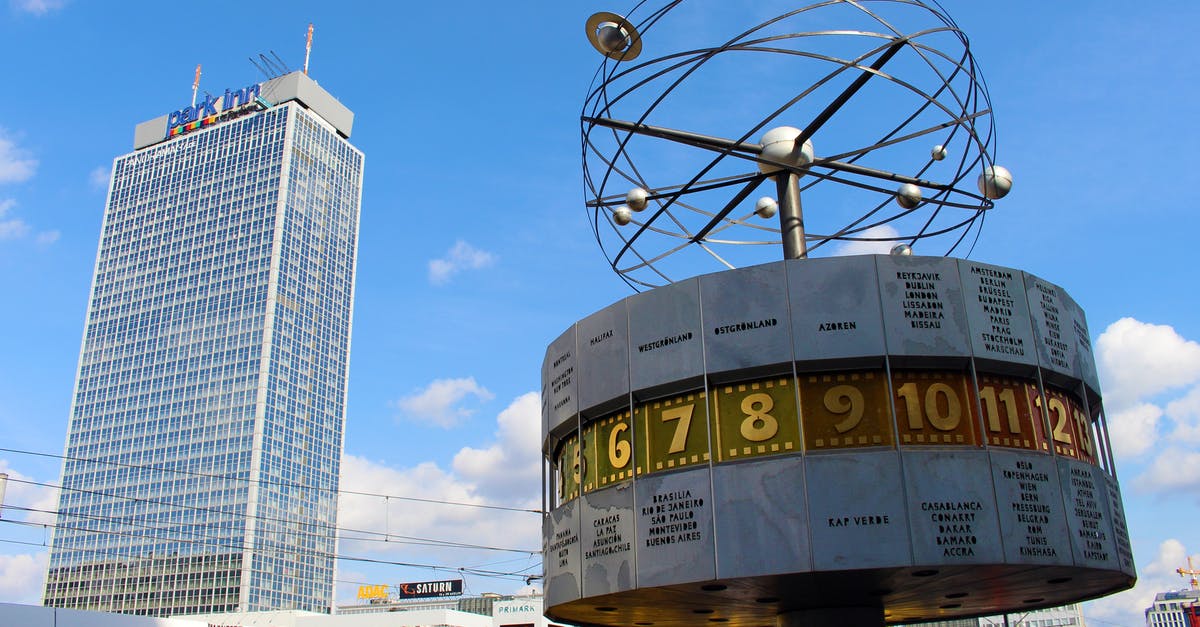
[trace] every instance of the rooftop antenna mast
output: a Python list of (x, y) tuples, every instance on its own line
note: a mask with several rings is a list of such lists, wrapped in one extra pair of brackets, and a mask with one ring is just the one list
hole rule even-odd
[(313, 27), (313, 23), (310, 23), (307, 30), (306, 51), (303, 71), (306, 76), (308, 75), (309, 61), (312, 47)]
[(195, 72), (195, 76), (193, 86), (193, 92), (191, 105), (194, 107), (196, 102), (198, 89), (200, 81), (201, 73), (201, 65), (197, 64)]

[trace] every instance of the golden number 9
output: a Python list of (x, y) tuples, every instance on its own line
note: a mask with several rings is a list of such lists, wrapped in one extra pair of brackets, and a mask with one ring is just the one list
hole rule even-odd
[(840, 433), (846, 433), (860, 424), (864, 414), (865, 400), (862, 391), (853, 386), (844, 384), (832, 387), (826, 391), (823, 400), (826, 410), (834, 414), (847, 414), (844, 419), (834, 424), (834, 428)]
[(608, 452), (610, 464), (616, 469), (624, 468), (629, 462), (631, 458), (631, 446), (629, 442), (619, 439), (620, 434), (630, 429), (627, 423), (618, 423), (610, 430)]
[(741, 402), (741, 410), (746, 416), (740, 426), (740, 433), (747, 441), (760, 442), (768, 440), (777, 434), (779, 428), (778, 421), (771, 415), (767, 413), (773, 409), (774, 401), (768, 394), (759, 392), (747, 395)]

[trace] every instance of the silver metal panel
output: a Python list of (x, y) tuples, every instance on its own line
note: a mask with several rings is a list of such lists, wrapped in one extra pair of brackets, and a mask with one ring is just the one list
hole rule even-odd
[(1094, 395), (1100, 395), (1099, 379), (1089, 331), (1085, 313), (1075, 300), (1065, 291), (1061, 293), (1064, 306), (1067, 310), (1074, 337), (1076, 359), (1075, 376), (1083, 381)]
[(1109, 500), (1110, 496), (1104, 472), (1096, 466), (1058, 456), (1058, 464), (1076, 566), (1119, 570), (1119, 555), (1112, 528)]
[(882, 255), (876, 257), (879, 278), (881, 305), (888, 352), (894, 356), (967, 356), (971, 354), (966, 313), (956, 260), (950, 258)]
[(906, 567), (912, 564), (909, 529), (904, 502), (899, 457), (894, 450), (845, 454), (811, 455), (806, 459), (807, 491), (812, 543), (813, 569), (817, 571), (896, 567)]
[(698, 280), (690, 279), (633, 296), (627, 299), (629, 309), (630, 363), (631, 384), (634, 391), (647, 389), (667, 383), (701, 376), (703, 372), (702, 337), (700, 318)]
[(1063, 302), (1064, 291), (1059, 287), (1024, 272), (1026, 290), (1034, 333), (1036, 340), (1040, 365), (1045, 369), (1069, 376), (1074, 376), (1076, 368), (1076, 351), (1074, 334), (1072, 328), (1073, 321)]
[(1126, 519), (1124, 514), (1123, 501), (1118, 483), (1115, 477), (1105, 473), (1103, 477), (1108, 493), (1113, 535), (1116, 546), (1120, 569), (1125, 573), (1131, 576), (1136, 576), (1135, 568)]
[(543, 556), (543, 566), (545, 581), (545, 604), (550, 606), (579, 599), (581, 594), (581, 570), (579, 498), (553, 510), (544, 520), (543, 537), (546, 541)]
[(544, 370), (543, 379), (544, 398), (549, 398), (547, 433), (556, 432), (561, 425), (575, 418), (578, 412), (578, 371), (576, 353), (576, 326), (574, 325), (548, 346), (543, 365)]
[(978, 358), (1037, 365), (1036, 347), (1029, 316), (1028, 303), (1025, 297), (1023, 273), (1017, 270), (958, 259), (960, 277), (974, 355)]
[(718, 373), (764, 365), (791, 362), (792, 356), (789, 330), (787, 282), (784, 262), (780, 262), (707, 275), (699, 278), (704, 330), (705, 363), (708, 373)]
[(55, 609), (39, 606), (32, 606), (4, 603), (0, 603), (0, 624), (24, 627), (55, 627)]
[(717, 549), (717, 578), (749, 577), (763, 575), (808, 572), (811, 568), (808, 515), (804, 487), (804, 461), (799, 455), (748, 463), (716, 465), (713, 469), (713, 486), (718, 544)]
[(354, 114), (346, 107), (309, 77), (298, 71), (264, 82), (261, 88), (261, 96), (274, 105), (293, 100), (300, 102), (335, 128), (339, 134), (348, 138), (351, 134), (354, 118)]
[(141, 149), (160, 142), (165, 141), (166, 137), (169, 115), (165, 114), (156, 118), (137, 124), (135, 128), (133, 146), (135, 150)]
[(849, 256), (786, 261), (795, 360), (800, 362), (885, 355), (884, 333), (880, 320), (879, 294), (874, 256)]
[(627, 399), (629, 391), (629, 361), (628, 320), (626, 300), (622, 300), (585, 318), (578, 323), (579, 381), (580, 410), (586, 411), (598, 405), (617, 399)]
[(1069, 534), (1056, 465), (1049, 455), (991, 449), (992, 473), (1004, 549), (1005, 562), (1011, 564), (1048, 564), (1071, 565), (1073, 560), (1069, 545)]
[(635, 518), (632, 482), (623, 482), (614, 486), (585, 494), (583, 500), (581, 535), (582, 541), (583, 594), (588, 597), (629, 590), (635, 587), (634, 571), (635, 551)]
[(651, 475), (636, 481), (637, 547), (636, 567), (638, 588), (642, 588), (715, 579), (715, 551), (713, 531), (713, 513), (709, 472), (707, 468)]
[(983, 451), (951, 451), (911, 450), (902, 452), (905, 474), (915, 564), (924, 565), (1000, 564), (1004, 558), (988, 455)]

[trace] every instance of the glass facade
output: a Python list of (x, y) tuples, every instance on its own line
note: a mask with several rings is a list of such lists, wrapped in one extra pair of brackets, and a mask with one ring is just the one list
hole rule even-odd
[(46, 605), (157, 616), (276, 609), (329, 612), (332, 607), (337, 493), (344, 424), (363, 155), (315, 113), (296, 102), (289, 102), (116, 158), (103, 225), (68, 431), (58, 523), (53, 539), (44, 600)]

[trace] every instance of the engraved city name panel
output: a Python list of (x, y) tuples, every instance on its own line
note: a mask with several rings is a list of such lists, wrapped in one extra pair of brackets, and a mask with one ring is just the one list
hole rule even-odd
[(956, 259), (932, 257), (876, 256), (881, 302), (888, 353), (894, 357), (914, 356), (967, 357), (971, 355), (970, 342), (962, 289)]
[(634, 489), (631, 483), (627, 483), (585, 494), (582, 501), (581, 546), (584, 596), (594, 596), (633, 589), (636, 583), (634, 565), (636, 551), (634, 550), (635, 534)]
[(1006, 562), (1012, 564), (1030, 563), (1071, 565), (1073, 560), (1069, 547), (1069, 533), (1056, 464), (1050, 455), (1015, 452), (991, 449), (992, 471)]
[(636, 536), (638, 558), (636, 562), (637, 586), (641, 588), (715, 579), (715, 542), (713, 532), (713, 509), (709, 468), (704, 468), (657, 474), (637, 479), (635, 505), (637, 523)]
[(705, 363), (708, 374), (742, 370), (765, 365), (786, 363), (792, 360), (788, 307), (787, 282), (784, 262), (780, 262), (703, 276), (699, 280), (704, 332)]
[(700, 317), (698, 279), (690, 279), (627, 298), (629, 313), (630, 355), (629, 364), (631, 384), (635, 392), (690, 379), (699, 380), (703, 374), (703, 344)]
[(1028, 304), (1024, 294), (1024, 281), (1022, 272), (1003, 267), (961, 260), (957, 260), (974, 356), (994, 368), (999, 367), (1002, 372), (1011, 372), (1013, 363), (1035, 366), (1037, 362), (1035, 342), (1029, 317)]
[(988, 454), (982, 451), (949, 451), (911, 450), (902, 452), (905, 473), (914, 557), (917, 564), (942, 564), (946, 565), (1002, 563), (1001, 529), (997, 521), (996, 500), (992, 484)]
[(545, 541), (543, 557), (543, 568), (546, 582), (545, 587), (545, 600), (547, 607), (579, 599), (581, 594), (581, 561), (579, 540), (580, 530), (579, 505), (580, 501), (576, 499), (556, 508), (545, 517), (543, 537)]
[(904, 567), (912, 565), (909, 528), (905, 507), (899, 457), (894, 450), (878, 451), (860, 450), (855, 453), (835, 453), (807, 456), (805, 465), (809, 518), (811, 522), (813, 569), (817, 571), (875, 568)]
[(1123, 509), (1123, 501), (1118, 483), (1115, 477), (1105, 473), (1103, 477), (1108, 492), (1112, 526), (1120, 568), (1123, 572), (1131, 576), (1135, 576), (1135, 568), (1127, 524)]
[(578, 333), (579, 406), (581, 411), (587, 412), (600, 405), (627, 403), (629, 388), (628, 316), (626, 300), (622, 300), (583, 319), (576, 326)]
[(1076, 372), (1076, 340), (1073, 328), (1073, 320), (1064, 304), (1062, 288), (1024, 272), (1026, 292), (1040, 364), (1042, 368), (1058, 374), (1073, 377)]
[(844, 257), (791, 260), (786, 262), (794, 357), (797, 362), (812, 362), (881, 356), (886, 352), (879, 310), (879, 293), (876, 278), (874, 256), (851, 256)]
[(1077, 566), (1106, 569), (1120, 569), (1118, 550), (1114, 535), (1109, 508), (1111, 496), (1105, 479), (1106, 475), (1103, 470), (1088, 463), (1060, 457), (1057, 460), (1074, 555), (1074, 561)]
[(795, 455), (784, 458), (746, 463), (717, 465), (713, 469), (713, 489), (717, 536), (720, 540), (717, 549), (717, 578), (748, 577), (762, 575), (806, 572), (810, 570), (811, 560), (803, 458)]
[(560, 432), (568, 421), (572, 421), (578, 413), (578, 372), (576, 354), (576, 325), (573, 326), (551, 343), (547, 350), (544, 376), (549, 412), (547, 418), (548, 433), (563, 436)]

